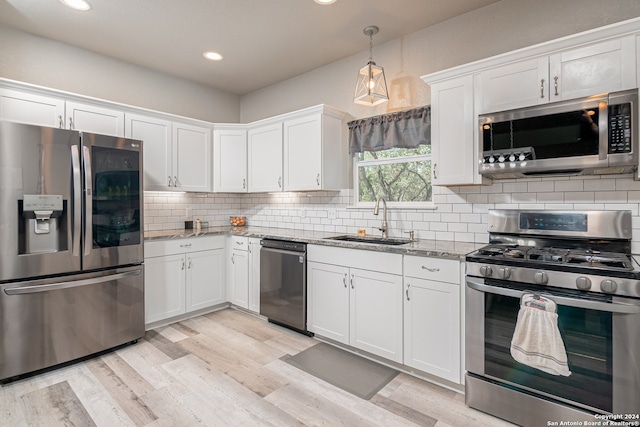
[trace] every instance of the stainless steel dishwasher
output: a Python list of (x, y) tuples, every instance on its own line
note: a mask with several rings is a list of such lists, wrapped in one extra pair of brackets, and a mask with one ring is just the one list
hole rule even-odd
[(269, 239), (262, 239), (260, 257), (260, 314), (267, 317), (270, 322), (293, 329), (304, 334), (311, 335), (307, 330), (307, 294), (306, 271), (306, 244), (297, 242)]

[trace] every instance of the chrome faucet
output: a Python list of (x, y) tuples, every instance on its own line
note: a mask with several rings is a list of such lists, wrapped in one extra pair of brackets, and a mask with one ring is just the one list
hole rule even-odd
[(381, 196), (377, 196), (376, 203), (373, 214), (377, 216), (379, 213), (379, 205), (381, 200), (383, 203), (383, 217), (381, 225), (378, 229), (382, 231), (382, 238), (388, 238), (388, 233), (387, 210), (387, 204), (385, 199)]

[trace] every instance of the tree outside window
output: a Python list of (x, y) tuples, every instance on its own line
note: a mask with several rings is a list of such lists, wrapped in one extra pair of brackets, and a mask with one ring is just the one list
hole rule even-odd
[(431, 164), (431, 145), (421, 145), (416, 148), (395, 148), (373, 152), (366, 151), (355, 155), (355, 176), (357, 205), (367, 205), (375, 202), (377, 196), (383, 196), (389, 203), (406, 207), (432, 205)]

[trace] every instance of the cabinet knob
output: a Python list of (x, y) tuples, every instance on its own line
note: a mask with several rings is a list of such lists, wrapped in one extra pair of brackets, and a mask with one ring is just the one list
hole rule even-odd
[(245, 189), (246, 189), (246, 179), (243, 179), (242, 184), (242, 188)]
[(543, 79), (541, 79), (540, 84), (540, 90), (541, 94), (540, 98), (544, 98), (544, 84), (545, 80)]
[(74, 129), (73, 117), (69, 117), (69, 129), (72, 130)]
[(350, 283), (352, 289), (354, 289), (354, 274), (351, 274)]
[(410, 284), (407, 284), (406, 295), (407, 302), (408, 301), (410, 301), (409, 291), (410, 287)]
[(62, 115), (60, 115), (58, 116), (59, 122), (59, 128), (64, 128), (64, 125)]
[(345, 288), (347, 288), (347, 283), (346, 281), (347, 277), (347, 273), (345, 273), (343, 279), (343, 283)]
[(440, 268), (438, 267), (430, 267), (423, 265), (421, 268), (430, 272), (436, 272), (440, 271)]
[(558, 76), (555, 76), (554, 79), (554, 86), (555, 96), (557, 96), (559, 95), (558, 90)]
[(433, 166), (433, 175), (434, 179), (435, 179), (439, 178), (437, 176), (437, 163), (434, 163)]
[(172, 180), (171, 176), (168, 176), (168, 186), (171, 187), (173, 186), (172, 181)]
[(320, 186), (320, 180), (319, 182), (320, 176), (319, 172), (317, 175), (316, 181), (318, 186)]
[(282, 177), (279, 177), (278, 182), (278, 187), (281, 188), (282, 188)]
[(174, 185), (172, 186), (177, 187), (180, 185), (180, 184), (178, 180), (177, 176), (174, 176)]

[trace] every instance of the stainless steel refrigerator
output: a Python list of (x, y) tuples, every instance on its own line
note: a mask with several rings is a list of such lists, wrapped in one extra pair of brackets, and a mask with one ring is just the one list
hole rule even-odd
[(143, 205), (142, 178), (142, 141), (0, 121), (0, 381), (80, 358), (137, 340), (144, 335)]

